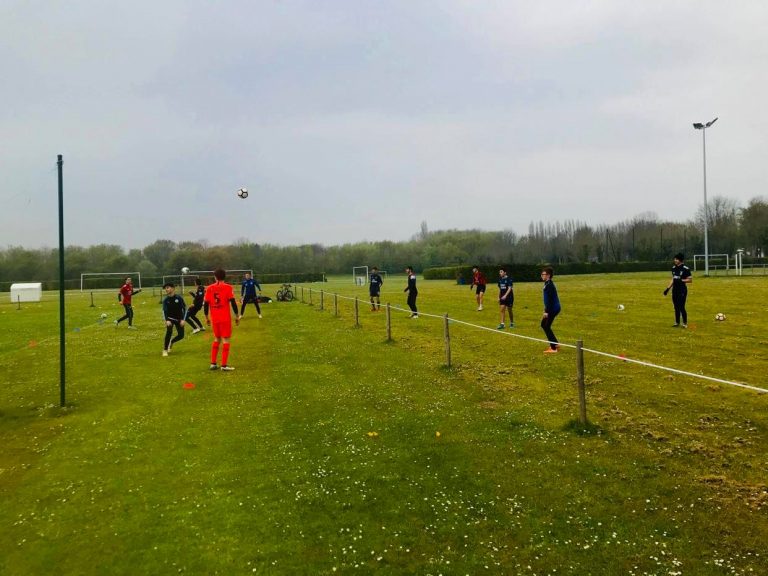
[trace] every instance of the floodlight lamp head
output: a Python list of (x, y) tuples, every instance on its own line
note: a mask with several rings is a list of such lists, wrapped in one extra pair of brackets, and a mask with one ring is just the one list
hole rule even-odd
[(714, 124), (718, 119), (718, 117), (716, 117), (716, 118), (707, 123), (706, 126), (708, 128)]
[(693, 123), (693, 127), (696, 129), (702, 129), (705, 127), (704, 124), (700, 123)]

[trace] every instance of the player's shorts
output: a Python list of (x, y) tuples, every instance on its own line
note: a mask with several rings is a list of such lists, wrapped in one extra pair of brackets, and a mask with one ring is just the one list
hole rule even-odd
[(486, 290), (486, 285), (484, 284), (477, 284), (476, 287), (476, 294), (478, 295), (485, 292)]
[(230, 338), (232, 333), (232, 324), (231, 320), (227, 320), (218, 322), (212, 322), (212, 327), (215, 338)]
[(370, 297), (379, 297), (380, 295), (380, 290), (369, 290), (369, 293)]
[(500, 298), (499, 301), (500, 305), (503, 305), (511, 308), (513, 306), (514, 300), (514, 294), (512, 293), (504, 299)]

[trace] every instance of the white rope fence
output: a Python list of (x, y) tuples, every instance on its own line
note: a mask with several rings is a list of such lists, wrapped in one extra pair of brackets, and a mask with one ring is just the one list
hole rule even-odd
[[(510, 332), (506, 332), (460, 320), (450, 318), (446, 315), (436, 315), (419, 311), (416, 315), (442, 320), (446, 322), (467, 326), (474, 329), (488, 331), (499, 335), (548, 344), (555, 344), (559, 347), (571, 348), (624, 362), (631, 363), (655, 369), (721, 384), (747, 389), (761, 393), (768, 393), (767, 389), (743, 383), (686, 371), (644, 361), (630, 358), (601, 351), (561, 342), (551, 342), (545, 339), (527, 336)], [(360, 302), (359, 297), (349, 297), (334, 293), (333, 297), (353, 301)], [(390, 304), (386, 304), (387, 309), (411, 313), (410, 309), (401, 308)], [(321, 302), (325, 291), (321, 290)], [(313, 289), (309, 288), (310, 300)], [(303, 286), (302, 291), (302, 303), (303, 301)], [(355, 322), (359, 324), (357, 317)]]

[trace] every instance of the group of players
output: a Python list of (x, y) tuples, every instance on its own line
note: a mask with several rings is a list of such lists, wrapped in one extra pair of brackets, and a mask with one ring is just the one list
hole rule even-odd
[[(548, 354), (557, 353), (559, 348), (558, 341), (552, 329), (553, 322), (561, 311), (561, 306), (556, 287), (553, 281), (554, 270), (551, 266), (542, 267), (540, 275), (543, 285), (543, 300), (544, 308), (540, 325), (546, 336), (549, 346), (544, 352)], [(673, 327), (687, 328), (687, 314), (685, 306), (687, 295), (687, 285), (693, 281), (690, 270), (684, 263), (685, 256), (681, 253), (674, 255), (671, 280), (663, 293), (665, 297), (671, 289), (675, 315), (675, 323)], [(509, 319), (508, 325), (510, 329), (514, 328), (513, 306), (514, 302), (513, 282), (505, 268), (500, 268), (498, 281), (499, 293), (500, 321), (497, 329), (504, 331), (507, 315)], [(474, 291), (477, 304), (477, 311), (483, 311), (483, 301), (487, 286), (487, 279), (476, 265), (472, 269), (472, 280), (469, 288)], [(380, 296), (383, 280), (376, 267), (372, 267), (369, 277), (369, 293), (372, 311), (380, 311)], [(411, 311), (410, 318), (418, 318), (416, 303), (418, 292), (416, 285), (416, 276), (411, 266), (405, 268), (407, 279), (407, 285), (404, 290), (408, 295), (407, 303)]]
[[(559, 348), (558, 342), (552, 330), (552, 324), (561, 310), (561, 306), (555, 285), (552, 279), (554, 272), (551, 267), (544, 267), (541, 272), (541, 277), (544, 284), (543, 290), (544, 310), (541, 322), (541, 326), (546, 335), (549, 346), (544, 353), (557, 353)], [(509, 276), (506, 269), (500, 268), (498, 282), (499, 292), (500, 322), (497, 328), (502, 331), (505, 327), (505, 320), (508, 314), (510, 329), (514, 327), (513, 311), (514, 297), (512, 280)], [(369, 294), (372, 312), (380, 311), (380, 297), (383, 281), (377, 267), (373, 266), (369, 278)], [(416, 276), (411, 266), (405, 268), (407, 279), (407, 284), (403, 292), (408, 292), (407, 303), (411, 311), (410, 318), (414, 319), (418, 318), (418, 311), (416, 305), (418, 290), (416, 286)], [(488, 284), (485, 276), (476, 265), (472, 270), (473, 276), (469, 289), (474, 289), (479, 312), (483, 310), (483, 299)]]
[[(185, 337), (185, 327), (188, 323), (193, 329), (193, 334), (206, 330), (203, 324), (197, 317), (197, 313), (202, 309), (204, 313), (205, 323), (213, 329), (214, 339), (212, 344), (210, 370), (219, 370), (218, 354), (221, 349), (221, 371), (234, 371), (234, 367), (228, 364), (232, 326), (232, 316), (230, 308), (234, 314), (235, 323), (238, 325), (245, 312), (247, 305), (252, 303), (256, 308), (258, 317), (262, 318), (257, 290), (261, 291), (261, 285), (247, 272), (241, 285), (241, 304), (239, 312), (232, 285), (225, 282), (226, 272), (222, 269), (216, 269), (214, 273), (215, 282), (207, 287), (203, 286), (199, 278), (195, 278), (195, 290), (188, 293), (192, 298), (192, 305), (188, 307), (183, 297), (175, 292), (176, 286), (168, 281), (163, 287), (166, 294), (162, 302), (163, 317), (166, 327), (162, 357), (168, 357), (173, 345)], [(125, 309), (125, 314), (114, 322), (116, 328), (122, 321), (127, 320), (129, 329), (134, 329), (133, 318), (132, 296), (142, 291), (133, 288), (132, 280), (129, 276), (119, 291), (118, 299)], [(177, 334), (173, 338), (174, 327)]]
[[(173, 345), (185, 337), (185, 325), (189, 322), (195, 334), (206, 329), (197, 317), (197, 313), (203, 308), (206, 324), (213, 327), (214, 337), (211, 350), (211, 370), (218, 370), (218, 351), (222, 352), (221, 371), (235, 370), (228, 363), (232, 325), (231, 307), (237, 326), (245, 312), (246, 306), (251, 303), (256, 307), (258, 317), (262, 318), (257, 290), (261, 292), (261, 285), (247, 272), (241, 285), (241, 306), (239, 310), (232, 285), (225, 282), (226, 273), (222, 268), (214, 271), (215, 282), (205, 288), (198, 277), (195, 281), (195, 291), (189, 292), (193, 302), (188, 308), (183, 297), (175, 293), (175, 285), (169, 281), (163, 287), (166, 295), (162, 303), (166, 331), (162, 356), (168, 356)], [(554, 271), (552, 267), (547, 266), (542, 268), (540, 275), (543, 283), (543, 300), (544, 308), (540, 325), (546, 336), (549, 346), (544, 352), (548, 354), (557, 353), (560, 347), (551, 326), (562, 309), (553, 279)], [(672, 278), (664, 291), (665, 296), (672, 290), (675, 315), (675, 327), (687, 327), (687, 313), (685, 307), (687, 296), (687, 285), (693, 281), (690, 270), (684, 263), (684, 254), (678, 253), (674, 258)], [(514, 328), (513, 306), (514, 302), (513, 283), (505, 268), (499, 268), (499, 292), (500, 322), (496, 329), (504, 330), (507, 316), (509, 329)], [(125, 309), (125, 314), (114, 322), (116, 328), (122, 321), (127, 320), (129, 329), (133, 329), (133, 317), (132, 296), (142, 291), (133, 288), (132, 280), (129, 276), (119, 291), (118, 299)], [(372, 312), (380, 311), (380, 298), (383, 280), (377, 268), (373, 266), (369, 278), (369, 291)], [(418, 292), (414, 270), (410, 266), (405, 269), (408, 283), (403, 291), (408, 293), (407, 303), (411, 311), (410, 318), (418, 319), (416, 303)], [(482, 311), (487, 282), (485, 275), (475, 265), (470, 289), (474, 289), (478, 312)], [(173, 337), (174, 327), (178, 333)]]

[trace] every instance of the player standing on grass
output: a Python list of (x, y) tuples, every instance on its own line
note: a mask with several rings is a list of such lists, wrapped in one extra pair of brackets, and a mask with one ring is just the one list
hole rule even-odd
[[(692, 277), (690, 269), (684, 263), (684, 254), (679, 253), (674, 256), (673, 261), (674, 265), (672, 269), (672, 278), (664, 293), (665, 297), (671, 288), (675, 315), (675, 323), (672, 327), (680, 327), (687, 328), (687, 312), (685, 307), (687, 296), (687, 284), (692, 283)], [(682, 325), (680, 322), (682, 318)]]
[(545, 267), (541, 272), (541, 278), (544, 283), (543, 290), (544, 311), (541, 322), (541, 326), (545, 333), (550, 344), (549, 348), (544, 351), (544, 353), (557, 353), (559, 348), (557, 340), (551, 328), (556, 316), (560, 313), (561, 307), (556, 288), (552, 280), (553, 274), (553, 268), (549, 267)]
[(473, 276), (470, 288), (471, 289), (475, 287), (476, 298), (478, 306), (477, 311), (483, 311), (483, 299), (487, 283), (484, 274), (479, 270), (477, 266), (473, 266), (472, 271)]
[(416, 300), (418, 293), (416, 286), (416, 276), (411, 266), (405, 268), (407, 276), (407, 285), (403, 292), (408, 292), (407, 303), (412, 312), (409, 318), (418, 319), (418, 313), (416, 305)]
[(372, 308), (371, 311), (376, 311), (380, 309), (380, 295), (381, 287), (383, 284), (383, 280), (378, 272), (378, 268), (374, 266), (371, 270), (371, 273), (369, 277), (369, 295)]
[(193, 335), (205, 329), (196, 315), (203, 307), (204, 301), (205, 289), (199, 277), (195, 279), (195, 291), (190, 291), (189, 293), (193, 300), (191, 305), (187, 310), (186, 320), (193, 328)]
[[(167, 357), (171, 350), (172, 345), (184, 338), (185, 317), (187, 308), (184, 299), (180, 296), (175, 294), (175, 284), (168, 282), (163, 287), (167, 295), (162, 302), (163, 314), (166, 326), (166, 331), (162, 356)], [(177, 331), (177, 336), (171, 339), (174, 326)]]
[(508, 276), (506, 270), (502, 268), (499, 271), (499, 279), (498, 284), (499, 288), (500, 322), (497, 329), (502, 330), (505, 328), (505, 312), (507, 312), (509, 317), (509, 329), (514, 328), (513, 313), (514, 296), (512, 279)]
[(232, 329), (230, 306), (235, 315), (235, 321), (238, 326), (240, 321), (232, 286), (224, 281), (227, 272), (220, 268), (213, 271), (216, 282), (206, 288), (204, 302), (204, 312), (207, 324), (213, 326), (214, 340), (212, 344), (210, 370), (218, 369), (217, 362), (218, 350), (222, 347), (222, 360), (221, 371), (231, 371), (235, 368), (227, 364), (230, 350), (230, 340)]
[(141, 292), (141, 289), (135, 290), (133, 288), (132, 279), (127, 277), (123, 286), (119, 289), (118, 300), (123, 306), (125, 310), (125, 315), (114, 321), (116, 328), (120, 322), (127, 319), (129, 329), (135, 329), (132, 323), (134, 318), (132, 303), (132, 296)]
[(261, 286), (256, 280), (252, 278), (250, 273), (245, 273), (245, 277), (241, 287), (241, 301), (240, 318), (244, 315), (245, 310), (247, 303), (252, 303), (255, 305), (259, 319), (262, 318), (261, 312), (258, 300), (257, 290), (261, 292)]

